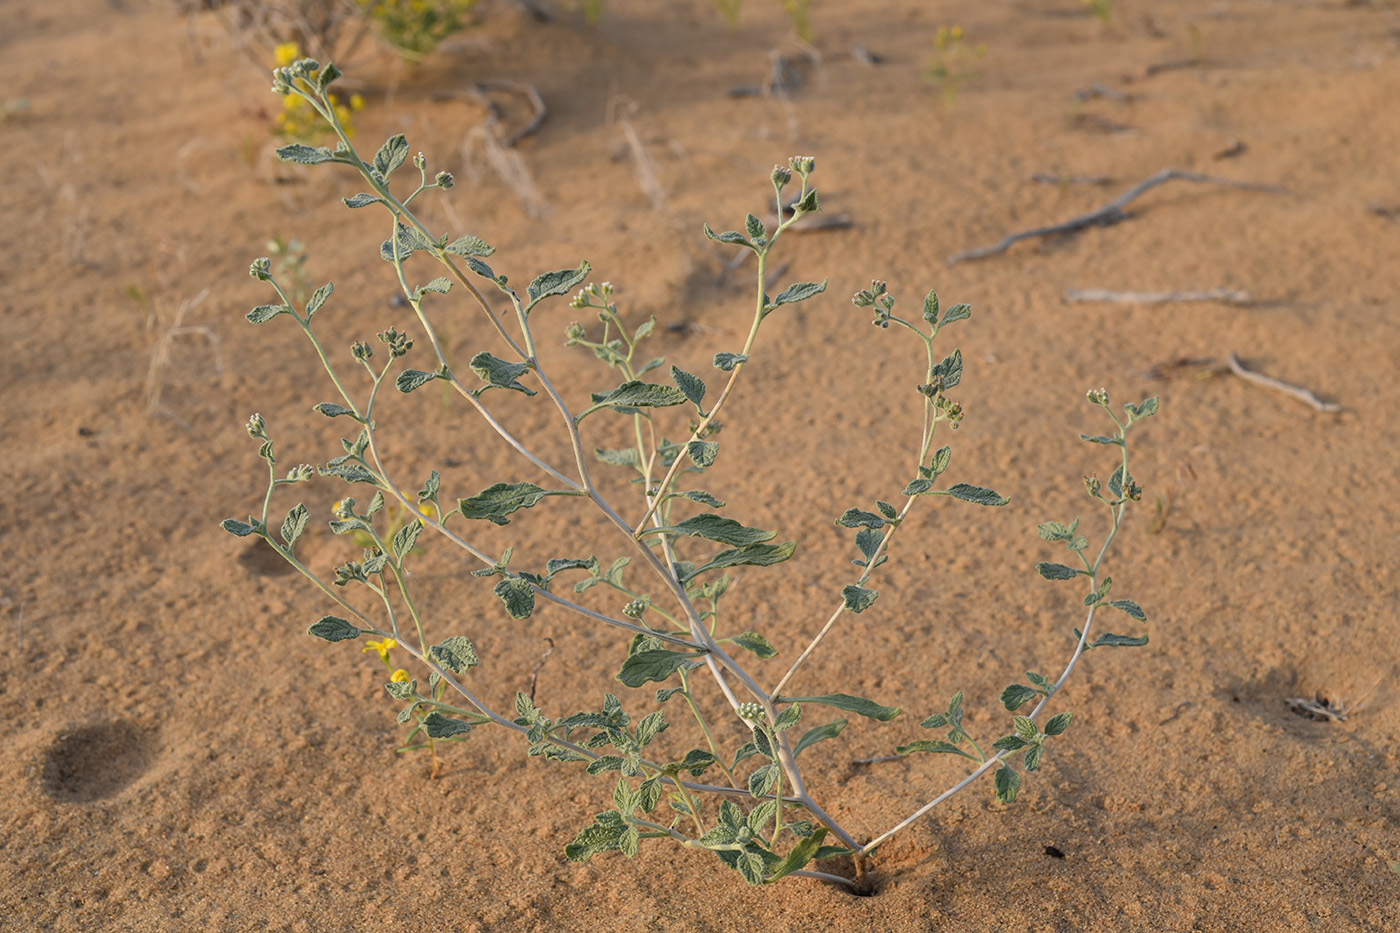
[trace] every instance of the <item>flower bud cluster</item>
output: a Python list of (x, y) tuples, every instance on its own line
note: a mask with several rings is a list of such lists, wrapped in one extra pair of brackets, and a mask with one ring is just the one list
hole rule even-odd
[(346, 497), (336, 502), (333, 507), (333, 513), (336, 519), (343, 521), (348, 520), (354, 517), (354, 507), (356, 503), (356, 499), (352, 497)]
[(351, 348), (352, 355), (358, 362), (366, 362), (372, 358), (373, 352), (372, 348), (367, 342), (361, 341), (356, 341)]
[(266, 440), (269, 438), (266, 432), (266, 423), (262, 415), (255, 412), (249, 419), (245, 427), (249, 436), (255, 439)]
[(641, 619), (648, 608), (648, 603), (642, 599), (638, 599), (628, 602), (623, 609), (623, 615), (631, 619)]
[(297, 483), (310, 481), (315, 475), (315, 468), (309, 464), (301, 464), (289, 470), (286, 480), (289, 482)]
[(1086, 394), (1087, 399), (1092, 403), (1104, 407), (1108, 407), (1110, 399), (1109, 394), (1106, 388), (1101, 387), (1097, 389), (1089, 390)]
[(271, 271), (270, 260), (265, 257), (254, 260), (250, 266), (249, 274), (254, 278), (260, 281), (269, 281), (271, 278)]
[(455, 185), (455, 180), (452, 174), (446, 171), (437, 173), (435, 177), (435, 184), (440, 188), (445, 190), (450, 189)]
[(389, 347), (391, 358), (397, 358), (406, 354), (413, 347), (413, 341), (405, 334), (399, 332), (393, 327), (384, 332), (377, 334), (378, 339)]
[(805, 179), (815, 168), (815, 158), (810, 156), (794, 156), (789, 159), (789, 163), (793, 171)]
[(741, 719), (752, 722), (757, 722), (762, 721), (765, 717), (764, 709), (761, 704), (754, 702), (746, 702), (740, 704), (736, 710)]

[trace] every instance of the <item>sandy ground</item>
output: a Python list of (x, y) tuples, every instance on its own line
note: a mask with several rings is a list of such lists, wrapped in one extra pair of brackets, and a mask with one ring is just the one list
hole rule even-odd
[[(329, 387), (294, 327), (252, 328), (241, 315), (269, 297), (244, 271), (271, 236), (305, 240), (310, 278), (338, 284), (324, 321), (332, 348), (409, 320), (375, 251), (384, 220), (338, 204), (357, 184), (335, 171), (286, 171), (270, 161), (268, 79), (209, 18), (188, 23), (160, 3), (6, 3), (0, 53), (6, 112), (0, 139), (8, 183), (0, 193), (0, 539), (5, 557), (0, 586), (0, 930), (374, 930), (1379, 931), (1400, 928), (1397, 612), (1400, 364), (1400, 15), (1386, 2), (1118, 2), (1106, 27), (1069, 0), (1005, 3), (832, 0), (817, 5), (815, 63), (785, 99), (727, 96), (768, 76), (770, 49), (799, 52), (781, 13), (755, 1), (733, 32), (703, 3), (616, 2), (595, 30), (570, 13), (545, 26), (508, 7), (414, 73), (373, 55), (351, 73), (366, 98), (358, 139), (399, 131), (462, 181), (430, 222), (496, 244), (495, 267), (519, 280), (589, 258), (634, 323), (657, 315), (654, 351), (697, 373), (741, 343), (751, 310), (749, 266), (725, 276), (699, 225), (731, 228), (761, 204), (769, 165), (797, 152), (815, 155), (825, 206), (851, 227), (790, 237), (784, 281), (831, 278), (830, 291), (771, 322), (726, 420), (725, 452), (705, 483), (742, 520), (801, 542), (785, 568), (740, 572), (726, 618), (770, 637), (783, 654), (759, 669), (770, 682), (831, 610), (851, 546), (832, 518), (903, 488), (917, 431), (918, 345), (872, 327), (846, 297), (878, 276), (911, 308), (930, 287), (975, 309), (953, 337), (968, 359), (952, 479), (993, 486), (1013, 502), (999, 511), (946, 501), (921, 511), (878, 583), (884, 596), (800, 674), (801, 691), (862, 693), (909, 710), (892, 724), (858, 723), (807, 758), (811, 789), (859, 837), (881, 832), (961, 773), (947, 755), (855, 766), (921, 734), (916, 722), (962, 688), (980, 735), (1006, 731), (996, 695), (1027, 668), (1060, 669), (1080, 614), (1076, 596), (1036, 578), (1036, 522), (1085, 514), (1081, 475), (1112, 464), (1075, 435), (1102, 429), (1081, 393), (1102, 383), (1121, 401), (1160, 394), (1163, 413), (1135, 435), (1144, 497), (1111, 564), (1117, 589), (1150, 611), (1150, 646), (1089, 654), (1062, 699), (1078, 719), (1010, 807), (980, 783), (879, 852), (876, 897), (856, 898), (805, 879), (755, 891), (705, 854), (658, 846), (644, 859), (565, 863), (561, 846), (610, 800), (612, 782), (526, 757), (516, 736), (480, 729), (430, 781), (425, 757), (394, 754), (399, 736), (377, 658), (302, 634), (330, 604), (217, 522), (256, 509), (264, 475), (241, 425), (253, 410), (268, 416), (286, 464), (334, 456), (338, 426), (306, 411)], [(484, 657), (472, 683), (505, 707), (553, 640), (536, 698), (556, 715), (595, 705), (615, 674), (625, 642), (552, 608), (513, 623), (460, 559), (435, 547), (416, 573), (435, 632), (469, 634)], [(385, 443), (407, 486), (437, 467), (455, 495), (535, 475), (495, 444), (462, 402), (426, 392), (394, 400)], [(517, 148), (538, 189), (529, 208), (478, 159), (474, 185), (461, 146), (485, 112), (452, 92), (489, 78), (532, 82), (551, 108), (542, 130)], [(946, 255), (1090, 210), (1165, 167), (1284, 188), (1284, 194), (1174, 181), (1133, 202), (1131, 219), (949, 267)], [(479, 533), (482, 548), (539, 564), (562, 549), (621, 555), (587, 511), (565, 501)], [(556, 341), (573, 314), (559, 301), (542, 313), (543, 358), (572, 399), (608, 385), (596, 362)], [(949, 100), (926, 76), (937, 26), (958, 24), (989, 50)], [(1247, 290), (1252, 302), (1138, 306), (1063, 301), (1070, 288)], [(347, 487), (326, 478), (301, 489), (318, 522), (303, 549), (322, 572), (353, 554), (320, 523)], [(1342, 406), (1328, 414), (1182, 358), (1223, 360), (1229, 354)], [(565, 454), (544, 406), (510, 398), (501, 408), (547, 458)], [(450, 351), (464, 360), (492, 341), (464, 302), (443, 313)], [(1362, 707), (1343, 723), (1300, 718), (1284, 700), (1316, 694)], [(639, 183), (622, 116), (652, 163), (661, 205)], [(1104, 185), (1036, 183), (1034, 174), (1108, 177)], [(1172, 499), (1164, 528), (1149, 534), (1155, 496)], [(854, 43), (882, 57), (873, 68), (851, 58)]]

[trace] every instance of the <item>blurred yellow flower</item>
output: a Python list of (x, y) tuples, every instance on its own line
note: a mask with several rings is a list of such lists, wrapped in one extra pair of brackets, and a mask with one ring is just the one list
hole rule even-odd
[(404, 669), (396, 669), (391, 676), (391, 682), (408, 682), (412, 679), (410, 674)]
[(279, 67), (284, 67), (297, 60), (300, 56), (300, 48), (298, 42), (288, 42), (277, 46), (274, 51), (275, 61)]
[(378, 653), (382, 661), (387, 665), (390, 651), (397, 646), (397, 642), (393, 638), (387, 637), (380, 641), (369, 641), (362, 650), (362, 653), (367, 653), (374, 652)]

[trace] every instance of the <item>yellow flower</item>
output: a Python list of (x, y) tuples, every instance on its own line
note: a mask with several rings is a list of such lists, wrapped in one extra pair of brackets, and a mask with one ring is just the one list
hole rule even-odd
[(352, 111), (359, 111), (363, 109), (365, 105), (365, 101), (362, 95), (355, 93), (350, 98), (350, 107)]
[[(436, 510), (432, 503), (427, 502), (417, 504), (417, 511), (422, 515), (432, 519), (437, 519)], [(422, 519), (419, 519), (420, 524), (423, 524)]]
[(408, 682), (412, 679), (410, 674), (404, 669), (396, 669), (391, 676), (391, 682)]
[(397, 642), (393, 638), (387, 637), (380, 641), (371, 641), (362, 649), (362, 653), (367, 653), (374, 652), (378, 653), (382, 661), (387, 665), (390, 651), (397, 646)]
[(298, 42), (288, 42), (277, 46), (274, 51), (275, 59), (278, 66), (283, 67), (289, 65), (300, 57), (300, 48)]

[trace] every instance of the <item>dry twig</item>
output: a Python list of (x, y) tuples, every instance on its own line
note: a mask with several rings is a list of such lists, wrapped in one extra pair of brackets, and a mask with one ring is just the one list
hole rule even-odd
[(979, 259), (1003, 253), (1018, 241), (1074, 232), (1093, 226), (1106, 226), (1118, 223), (1131, 216), (1123, 209), (1131, 202), (1153, 188), (1172, 180), (1207, 183), (1271, 193), (1286, 193), (1282, 187), (1244, 182), (1203, 174), (1167, 169), (1153, 175), (1102, 207), (1064, 222), (1012, 233), (995, 244), (958, 253), (948, 257), (947, 264), (953, 265), (966, 260)]
[(1321, 400), (1309, 390), (1287, 383), (1245, 368), (1232, 351), (1226, 361), (1232, 373), (1247, 381), (1285, 394), (1304, 402), (1319, 412), (1333, 413), (1341, 410), (1342, 405)]
[(1201, 291), (1143, 292), (1124, 292), (1101, 289), (1073, 289), (1066, 292), (1064, 297), (1067, 302), (1108, 302), (1130, 304), (1162, 304), (1166, 303), (1216, 301), (1237, 304), (1249, 302), (1253, 299), (1249, 292), (1232, 289), (1219, 288)]

